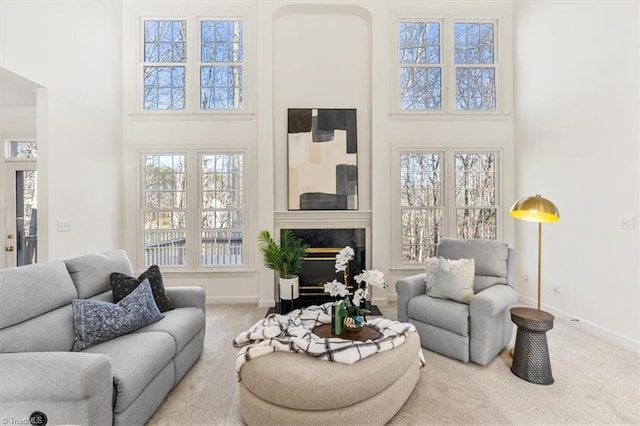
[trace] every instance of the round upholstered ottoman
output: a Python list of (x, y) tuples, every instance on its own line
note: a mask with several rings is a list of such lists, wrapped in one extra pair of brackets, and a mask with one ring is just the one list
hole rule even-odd
[(277, 352), (255, 358), (244, 365), (240, 372), (240, 409), (243, 420), (249, 425), (294, 425), (330, 424), (334, 422), (381, 425), (389, 421), (402, 406), (413, 391), (419, 377), (419, 359), (420, 343), (417, 333), (411, 332), (404, 343), (396, 348), (370, 356), (351, 365), (317, 359), (306, 354)]

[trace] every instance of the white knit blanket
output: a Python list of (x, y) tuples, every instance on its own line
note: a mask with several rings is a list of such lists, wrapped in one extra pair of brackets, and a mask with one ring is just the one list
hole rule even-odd
[[(405, 342), (407, 333), (416, 331), (413, 324), (400, 322), (378, 317), (368, 320), (366, 324), (378, 330), (383, 335), (379, 339), (362, 342), (338, 338), (321, 338), (310, 331), (317, 326), (331, 323), (331, 302), (319, 306), (313, 305), (303, 309), (297, 309), (286, 315), (270, 314), (236, 337), (233, 342), (234, 347), (240, 348), (236, 360), (236, 372), (238, 376), (243, 365), (250, 360), (277, 351), (297, 353), (302, 352), (320, 359), (348, 364), (352, 364), (376, 353), (392, 349)], [(420, 369), (424, 366), (425, 361), (420, 349), (419, 354)]]

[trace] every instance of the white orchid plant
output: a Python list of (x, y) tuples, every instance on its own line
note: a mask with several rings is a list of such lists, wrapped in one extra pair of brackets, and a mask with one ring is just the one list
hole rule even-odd
[(348, 299), (349, 293), (347, 285), (348, 277), (348, 265), (355, 255), (354, 250), (348, 245), (336, 255), (335, 272), (343, 272), (344, 279), (344, 283), (335, 280), (325, 283), (323, 290), (333, 297), (344, 297), (348, 316), (359, 316), (367, 313), (371, 313), (371, 311), (361, 308), (361, 302), (367, 299), (369, 292), (368, 288), (370, 285), (379, 288), (386, 288), (387, 285), (384, 279), (384, 274), (378, 270), (365, 270), (353, 277), (359, 287), (354, 291), (352, 299)]

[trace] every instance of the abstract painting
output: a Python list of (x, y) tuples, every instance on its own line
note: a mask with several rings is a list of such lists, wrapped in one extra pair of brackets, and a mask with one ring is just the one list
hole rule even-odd
[(288, 210), (358, 210), (357, 130), (355, 109), (288, 109)]

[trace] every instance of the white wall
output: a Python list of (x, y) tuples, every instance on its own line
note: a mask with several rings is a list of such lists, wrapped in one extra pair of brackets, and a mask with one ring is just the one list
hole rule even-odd
[[(516, 168), (517, 191), (520, 197), (540, 193), (558, 205), (561, 216), (560, 223), (543, 225), (543, 307), (554, 313), (580, 319), (584, 326), (626, 346), (640, 351), (640, 304), (638, 208), (639, 204), (639, 88), (639, 2), (544, 1), (540, 2), (522, 1), (515, 6), (516, 78)], [(525, 300), (535, 301), (536, 273), (536, 225), (520, 221), (516, 235), (519, 263), (519, 292)], [(623, 217), (635, 217), (635, 230), (620, 230)], [(560, 294), (551, 292), (552, 284), (560, 284)], [(524, 276), (530, 278), (525, 286)]]
[[(121, 87), (121, 6), (119, 2), (105, 1), (82, 2), (70, 1), (4, 1), (0, 2), (0, 65), (46, 88), (46, 93), (38, 93), (38, 119), (47, 121), (37, 123), (39, 148), (38, 164), (40, 222), (39, 242), (44, 245), (39, 251), (41, 260), (66, 258), (91, 252), (121, 247), (122, 210), (121, 205)], [(72, 232), (56, 233), (57, 220), (71, 220)]]

